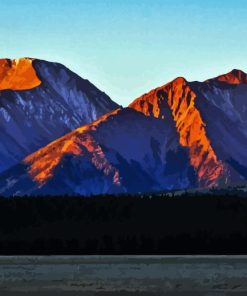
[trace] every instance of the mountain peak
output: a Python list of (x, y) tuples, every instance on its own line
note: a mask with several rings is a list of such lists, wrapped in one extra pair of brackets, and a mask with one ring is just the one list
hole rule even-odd
[(229, 84), (247, 84), (247, 74), (241, 70), (237, 69), (233, 69), (233, 70), (226, 74), (221, 75), (213, 79), (215, 80), (225, 82)]
[(13, 90), (22, 90), (31, 89), (40, 85), (41, 82), (37, 75), (35, 70), (32, 65), (33, 59), (29, 58), (20, 58), (16, 59), (0, 59), (0, 90), (12, 89)]
[[(191, 88), (189, 84), (184, 77), (179, 77), (165, 85), (154, 90), (137, 99), (128, 106), (140, 112), (147, 116), (152, 116), (166, 120), (167, 113), (166, 110), (169, 110), (172, 116), (178, 133), (181, 146), (189, 148), (190, 162), (197, 173), (199, 182), (203, 186), (212, 186), (217, 184), (217, 180), (223, 175), (224, 169), (220, 161), (217, 160), (217, 157), (213, 149), (207, 136), (203, 120), (199, 111), (196, 107), (195, 103), (197, 96)], [(210, 167), (205, 164), (210, 163)]]
[(169, 84), (178, 85), (184, 84), (188, 82), (187, 81), (184, 77), (180, 76), (174, 79), (174, 80), (169, 83)]

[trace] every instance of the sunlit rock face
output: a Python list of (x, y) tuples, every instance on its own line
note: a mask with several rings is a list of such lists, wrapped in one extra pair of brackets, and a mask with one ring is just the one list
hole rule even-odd
[(35, 70), (32, 64), (33, 60), (29, 58), (22, 58), (13, 60), (7, 59), (0, 59), (0, 90), (4, 90), (8, 89), (13, 90), (26, 90), (34, 88), (40, 85), (41, 83), (40, 79), (39, 79)]
[(247, 77), (246, 73), (240, 70), (235, 69), (230, 72), (226, 74), (222, 75), (219, 76), (213, 79), (209, 80), (208, 81), (208, 82), (217, 81), (226, 82), (226, 83), (235, 85), (242, 84), (247, 84)]
[(218, 180), (224, 173), (223, 164), (218, 160), (216, 155), (206, 134), (205, 127), (199, 111), (194, 104), (197, 96), (193, 91), (190, 86), (184, 78), (177, 78), (177, 79), (168, 84), (156, 89), (134, 101), (130, 106), (131, 107), (147, 115), (152, 116), (166, 120), (163, 112), (165, 108), (169, 108), (172, 114), (179, 136), (179, 141), (182, 146), (189, 148), (190, 163), (194, 168), (198, 176), (198, 181), (200, 186), (208, 186), (217, 185)]
[(55, 169), (66, 155), (77, 156), (90, 155), (92, 164), (106, 176), (112, 175), (112, 180), (114, 184), (119, 185), (119, 171), (111, 165), (106, 158), (104, 153), (99, 145), (91, 133), (100, 124), (110, 116), (112, 116), (117, 113), (120, 109), (116, 109), (118, 110), (111, 112), (92, 124), (81, 127), (50, 144), (24, 159), (24, 163), (30, 165), (28, 172), (32, 178), (39, 184), (42, 185), (46, 183), (49, 179), (53, 177), (53, 173)]
[(1, 139), (0, 148), (0, 172), (21, 161), (24, 157), (59, 137), (76, 128), (84, 124), (90, 123), (100, 116), (118, 107), (107, 95), (98, 89), (88, 81), (83, 79), (60, 64), (26, 58), (13, 60), (4, 59), (0, 60), (0, 135)]
[(85, 195), (127, 192), (133, 193), (140, 192), (150, 192), (171, 189), (197, 188), (238, 184), (247, 181), (247, 156), (246, 152), (247, 140), (247, 92), (246, 73), (234, 69), (232, 72), (204, 82), (189, 82), (180, 77), (169, 83), (155, 89), (133, 101), (128, 108), (118, 108), (100, 117), (90, 124), (84, 125), (61, 137), (28, 156), (23, 161), (0, 176), (0, 185), (1, 193), (6, 195), (43, 194), (59, 195), (64, 194), (81, 194)]

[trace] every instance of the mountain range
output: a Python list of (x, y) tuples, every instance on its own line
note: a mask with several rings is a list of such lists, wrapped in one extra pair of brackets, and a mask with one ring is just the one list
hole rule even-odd
[(201, 82), (189, 82), (184, 78), (180, 77), (137, 98), (126, 108), (120, 107), (88, 81), (81, 78), (60, 64), (30, 59), (11, 60), (1, 60), (0, 67), (0, 92), (1, 107), (0, 130), (2, 138), (0, 153), (1, 164), (0, 185), (0, 193), (7, 196), (16, 195), (49, 195), (78, 194), (83, 195), (148, 192), (176, 189), (199, 188), (239, 184), (247, 182), (247, 74), (239, 70), (234, 70), (224, 75)]

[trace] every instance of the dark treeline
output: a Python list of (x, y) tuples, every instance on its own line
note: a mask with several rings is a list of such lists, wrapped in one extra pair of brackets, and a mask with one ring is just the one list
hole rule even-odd
[(187, 193), (177, 196), (172, 193), (142, 195), (102, 196), (84, 198), (79, 196), (41, 197), (18, 197), (6, 198), (0, 197), (0, 254), (240, 254), (247, 254), (247, 201), (245, 191), (215, 191), (211, 193)]

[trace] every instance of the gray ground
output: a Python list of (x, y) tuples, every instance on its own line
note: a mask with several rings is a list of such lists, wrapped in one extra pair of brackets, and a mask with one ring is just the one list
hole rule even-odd
[(29, 295), (40, 296), (46, 295), (63, 296), (74, 296), (81, 295), (90, 296), (94, 295), (101, 296), (123, 296), (127, 295), (146, 296), (162, 295), (173, 296), (222, 296), (247, 295), (247, 256), (175, 256), (47, 256), (39, 257), (35, 256), (25, 257), (16, 257), (0, 257), (0, 296), (25, 296)]

